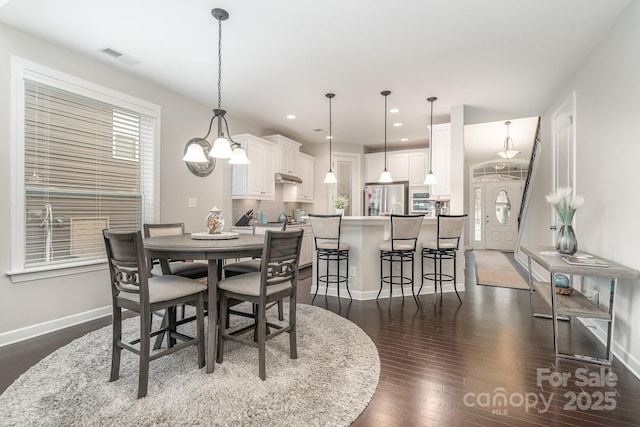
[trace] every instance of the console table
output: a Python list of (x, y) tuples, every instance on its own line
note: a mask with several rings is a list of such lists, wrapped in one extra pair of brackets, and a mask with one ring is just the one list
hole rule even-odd
[[(610, 366), (613, 358), (612, 349), (612, 343), (615, 320), (615, 309), (614, 298), (618, 279), (634, 280), (640, 278), (640, 273), (638, 271), (601, 257), (596, 257), (606, 262), (609, 267), (599, 267), (576, 265), (571, 265), (562, 260), (560, 254), (551, 254), (556, 252), (555, 247), (545, 246), (525, 247), (520, 247), (528, 258), (530, 297), (532, 316), (552, 318), (553, 322), (554, 348), (556, 357), (576, 360)], [(560, 353), (558, 349), (558, 322), (559, 316), (573, 316), (579, 317), (594, 318), (608, 321), (607, 330), (606, 355), (605, 359), (578, 354), (573, 355)], [(571, 295), (556, 295), (554, 285), (554, 274), (563, 274), (572, 276), (595, 277), (610, 279), (610, 289), (608, 309), (597, 306), (575, 289)], [(551, 316), (535, 313), (533, 299), (534, 290), (538, 292), (545, 301), (551, 308)], [(532, 260), (549, 272), (549, 282), (536, 282), (533, 278), (531, 265)]]

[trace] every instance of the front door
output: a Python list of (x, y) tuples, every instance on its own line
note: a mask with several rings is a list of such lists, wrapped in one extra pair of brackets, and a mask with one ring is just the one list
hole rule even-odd
[[(575, 178), (576, 174), (575, 163), (575, 129), (574, 125), (575, 107), (575, 93), (574, 91), (552, 115), (553, 149), (553, 173), (552, 180), (555, 191), (560, 187), (567, 187), (572, 188), (575, 195)], [(555, 245), (556, 232), (555, 230), (556, 224), (560, 222), (555, 211), (555, 209), (551, 208), (553, 213), (551, 226), (552, 234), (552, 240)]]
[(517, 182), (489, 182), (485, 184), (485, 217), (486, 221), (485, 238), (485, 249), (491, 249), (515, 251), (518, 235), (518, 226), (517, 217), (522, 197), (523, 183), (519, 181)]

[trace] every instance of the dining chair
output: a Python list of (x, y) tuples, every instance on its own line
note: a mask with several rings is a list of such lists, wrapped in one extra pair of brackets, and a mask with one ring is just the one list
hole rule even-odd
[[(223, 266), (224, 276), (226, 278), (248, 273), (259, 272), (261, 267), (261, 259), (258, 257), (252, 259), (234, 262)], [(286, 222), (278, 223), (256, 224), (253, 227), (253, 234), (264, 235), (267, 230), (280, 231), (286, 231)], [(281, 300), (277, 302), (279, 320), (284, 320), (283, 304)], [(243, 312), (239, 312), (233, 311), (232, 314), (243, 315)]]
[[(192, 345), (197, 346), (199, 368), (205, 367), (204, 328), (204, 301), (207, 286), (193, 279), (172, 275), (165, 275), (157, 277), (149, 277), (148, 266), (145, 256), (141, 232), (112, 232), (105, 229), (103, 233), (109, 267), (113, 314), (112, 358), (110, 381), (116, 381), (119, 377), (121, 354), (122, 349), (128, 350), (139, 356), (138, 398), (146, 396), (148, 387), (149, 362)], [(194, 305), (196, 309), (196, 338), (178, 332), (176, 328), (175, 306), (186, 303)], [(140, 329), (139, 338), (129, 342), (122, 340), (122, 308), (139, 313)], [(181, 344), (170, 345), (164, 350), (151, 352), (150, 345), (151, 337), (165, 332), (173, 340), (181, 340)], [(151, 313), (157, 310), (167, 310), (171, 314), (167, 326), (151, 332)]]
[[(159, 276), (165, 274), (171, 274), (190, 278), (199, 279), (207, 278), (208, 272), (208, 268), (206, 263), (196, 262), (189, 260), (170, 260), (169, 265), (169, 271), (163, 272), (160, 264), (155, 260), (149, 259), (148, 261), (151, 265), (150, 271), (152, 276)], [(145, 223), (143, 226), (144, 238), (154, 237), (180, 235), (185, 234), (184, 223)]]
[[(289, 231), (276, 231), (266, 230), (260, 271), (231, 277), (220, 282), (218, 286), (220, 299), (220, 323), (218, 329), (218, 348), (217, 361), (222, 364), (224, 352), (224, 341), (229, 340), (258, 348), (259, 356), (259, 378), (266, 380), (266, 341), (284, 333), (289, 333), (290, 359), (297, 359), (296, 330), (296, 297), (300, 252), (302, 244), (303, 230)], [(254, 305), (256, 312), (252, 324), (230, 328), (227, 313), (229, 300), (245, 301)], [(287, 326), (268, 321), (266, 312), (268, 305), (285, 298), (289, 298), (289, 317)], [(244, 336), (250, 331), (254, 332), (248, 337)]]
[[(380, 262), (380, 289), (376, 298), (378, 299), (385, 283), (389, 285), (390, 289), (389, 300), (389, 309), (391, 304), (393, 289), (393, 285), (399, 285), (404, 299), (404, 285), (411, 284), (412, 293), (417, 305), (419, 303), (414, 290), (414, 255), (416, 248), (417, 241), (424, 218), (424, 215), (391, 215), (390, 217), (390, 239), (386, 240), (379, 244)], [(400, 274), (394, 274), (394, 263), (400, 266)], [(410, 276), (405, 273), (404, 269), (405, 263), (409, 263)], [(386, 261), (389, 270), (385, 274), (384, 267)]]
[[(317, 295), (320, 283), (325, 283), (325, 298), (326, 296), (330, 282), (336, 284), (337, 295), (340, 299), (340, 284), (344, 283), (350, 299), (352, 300), (351, 294), (349, 288), (349, 255), (350, 245), (340, 241), (342, 214), (330, 215), (309, 214), (309, 220), (311, 224), (315, 241), (316, 257), (316, 287), (312, 303)], [(325, 270), (321, 272), (320, 265), (320, 261), (324, 261)], [(340, 268), (341, 264), (346, 265), (343, 273), (341, 275)], [(331, 264), (333, 264), (335, 269), (332, 275)]]
[[(442, 282), (452, 282), (457, 296), (461, 304), (462, 302), (461, 298), (457, 290), (456, 275), (456, 261), (459, 244), (464, 228), (467, 215), (441, 215), (437, 215), (437, 231), (436, 240), (427, 241), (421, 242), (422, 262), (422, 279), (419, 294), (424, 284), (424, 280), (430, 280), (434, 282), (434, 304), (437, 304), (437, 297), (438, 283), (440, 286), (440, 294), (442, 303)], [(453, 269), (451, 274), (447, 273), (443, 273), (443, 260), (453, 260)], [(424, 261), (428, 259), (433, 259), (433, 272), (429, 273), (424, 273)]]

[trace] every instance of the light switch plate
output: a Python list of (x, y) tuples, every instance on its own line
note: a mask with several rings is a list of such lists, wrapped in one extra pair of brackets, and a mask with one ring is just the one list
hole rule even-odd
[(191, 208), (196, 208), (197, 206), (197, 199), (195, 198), (189, 198), (188, 201), (188, 207)]

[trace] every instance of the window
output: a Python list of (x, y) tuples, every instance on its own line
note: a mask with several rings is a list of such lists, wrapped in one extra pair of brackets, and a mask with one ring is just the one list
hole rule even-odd
[(142, 222), (153, 222), (155, 217), (155, 194), (154, 160), (159, 113), (158, 107), (49, 69), (14, 58), (14, 96), (16, 130), (12, 146), (15, 159), (13, 209), (12, 273), (57, 269), (104, 262), (105, 255), (101, 229), (124, 230), (140, 230)]

